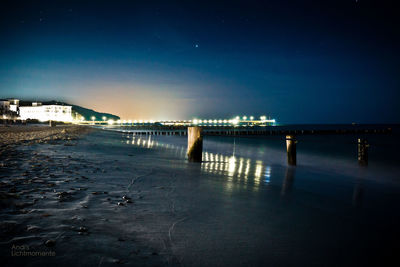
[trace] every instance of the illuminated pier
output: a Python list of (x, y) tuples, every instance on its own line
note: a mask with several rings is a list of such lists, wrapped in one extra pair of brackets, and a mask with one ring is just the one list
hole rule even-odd
[(240, 117), (238, 116), (232, 119), (204, 119), (182, 120), (109, 120), (105, 117), (102, 117), (100, 121), (95, 117), (91, 117), (91, 120), (85, 120), (82, 116), (81, 119), (75, 122), (80, 124), (97, 125), (109, 125), (125, 127), (140, 126), (187, 126), (185, 127), (194, 126), (216, 127), (225, 126), (250, 126), (248, 127), (257, 126), (272, 126), (276, 125), (276, 120), (265, 117), (267, 116), (262, 116), (257, 120), (252, 116), (246, 116)]

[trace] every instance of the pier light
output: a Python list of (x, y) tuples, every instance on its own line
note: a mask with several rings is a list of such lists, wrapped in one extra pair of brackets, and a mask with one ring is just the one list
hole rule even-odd
[(219, 121), (218, 119), (218, 123), (222, 123), (222, 122), (221, 118)]
[(254, 116), (250, 116), (250, 120), (254, 120)]
[(274, 123), (277, 121), (274, 119), (270, 120)]
[(241, 118), (238, 116), (237, 115), (235, 119), (239, 120)]
[(102, 118), (103, 121), (106, 121), (107, 119), (104, 115)]
[(132, 122), (132, 120), (128, 120), (128, 123), (131, 124)]
[(208, 119), (208, 123), (212, 123), (212, 122), (211, 118), (209, 121)]
[(110, 119), (109, 121), (108, 119), (108, 124), (111, 125), (114, 123), (114, 120)]
[(215, 119), (215, 120), (212, 121), (215, 123), (219, 122)]
[(263, 121), (266, 120), (266, 116), (261, 116), (260, 119), (261, 120)]
[(93, 121), (96, 119), (95, 116), (92, 116), (91, 119)]
[(227, 123), (228, 122), (225, 118), (225, 120), (223, 120), (223, 123)]
[(154, 121), (155, 120), (150, 120), (150, 124), (151, 122), (153, 125)]
[(238, 119), (234, 119), (233, 121), (232, 119), (232, 123), (235, 125), (238, 124), (239, 120)]
[(202, 121), (203, 120), (198, 120), (198, 124), (199, 122), (201, 125)]
[(143, 120), (139, 120), (139, 123), (143, 123)]
[(117, 123), (120, 124), (121, 122), (121, 120), (117, 120)]
[(243, 116), (243, 120), (247, 120), (247, 116)]
[(137, 123), (137, 120), (132, 121), (135, 123)]
[(193, 122), (193, 124), (198, 124), (198, 120), (196, 119), (194, 119)]
[(123, 124), (127, 123), (126, 122), (126, 120), (123, 120)]

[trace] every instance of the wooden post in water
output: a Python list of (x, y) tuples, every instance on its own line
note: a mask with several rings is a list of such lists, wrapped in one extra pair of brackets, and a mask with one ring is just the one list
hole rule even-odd
[(188, 127), (188, 151), (187, 149), (188, 160), (191, 162), (201, 162), (202, 160), (202, 152), (203, 142), (202, 133), (202, 129), (203, 128), (195, 126), (197, 127)]
[(295, 136), (293, 135), (286, 135), (286, 139), (287, 155), (288, 164), (291, 165), (296, 165), (296, 145), (297, 141)]
[(363, 166), (367, 166), (368, 164), (368, 148), (369, 146), (367, 140), (360, 138), (358, 138), (358, 161), (359, 165)]

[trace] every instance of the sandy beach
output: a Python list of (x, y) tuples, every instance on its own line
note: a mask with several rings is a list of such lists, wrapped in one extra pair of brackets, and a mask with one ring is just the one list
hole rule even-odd
[[(106, 186), (100, 179), (108, 180), (112, 178), (121, 177), (120, 167), (113, 167), (118, 160), (105, 160), (106, 162), (81, 155), (75, 151), (80, 139), (94, 130), (88, 127), (76, 126), (59, 126), (51, 128), (44, 126), (13, 126), (0, 128), (1, 148), (0, 161), (0, 244), (1, 258), (3, 266), (40, 266), (44, 264), (67, 266), (76, 265), (76, 259), (81, 258), (79, 266), (105, 266), (133, 262), (140, 265), (160, 265), (159, 255), (161, 248), (149, 248), (148, 244), (144, 244), (132, 239), (129, 227), (121, 228), (123, 224), (130, 223), (125, 217), (117, 216), (121, 209), (130, 205), (143, 196), (133, 195), (130, 191), (134, 182), (129, 174), (129, 191), (126, 186), (120, 187)], [(122, 176), (126, 176), (132, 171), (126, 171)]]
[(26, 125), (13, 125), (9, 126), (0, 126), (0, 142), (1, 146), (13, 144), (18, 144), (22, 142), (27, 142), (31, 144), (34, 142), (40, 143), (45, 142), (52, 140), (67, 140), (76, 139), (80, 134), (84, 134), (89, 132), (93, 130), (93, 129), (84, 126), (70, 125), (65, 126), (49, 127), (46, 125), (38, 125), (34, 126)]

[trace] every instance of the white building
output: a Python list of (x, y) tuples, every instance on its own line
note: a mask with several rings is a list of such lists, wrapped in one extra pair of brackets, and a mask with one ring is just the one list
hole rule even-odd
[(42, 105), (41, 103), (33, 102), (31, 106), (19, 106), (19, 115), (22, 120), (31, 119), (36, 119), (40, 121), (51, 121), (49, 120), (57, 121), (70, 122), (73, 120), (72, 115), (72, 106), (54, 105)]
[(10, 109), (13, 113), (14, 112), (18, 113), (19, 104), (19, 100), (17, 99), (8, 99), (8, 100), (10, 103)]

